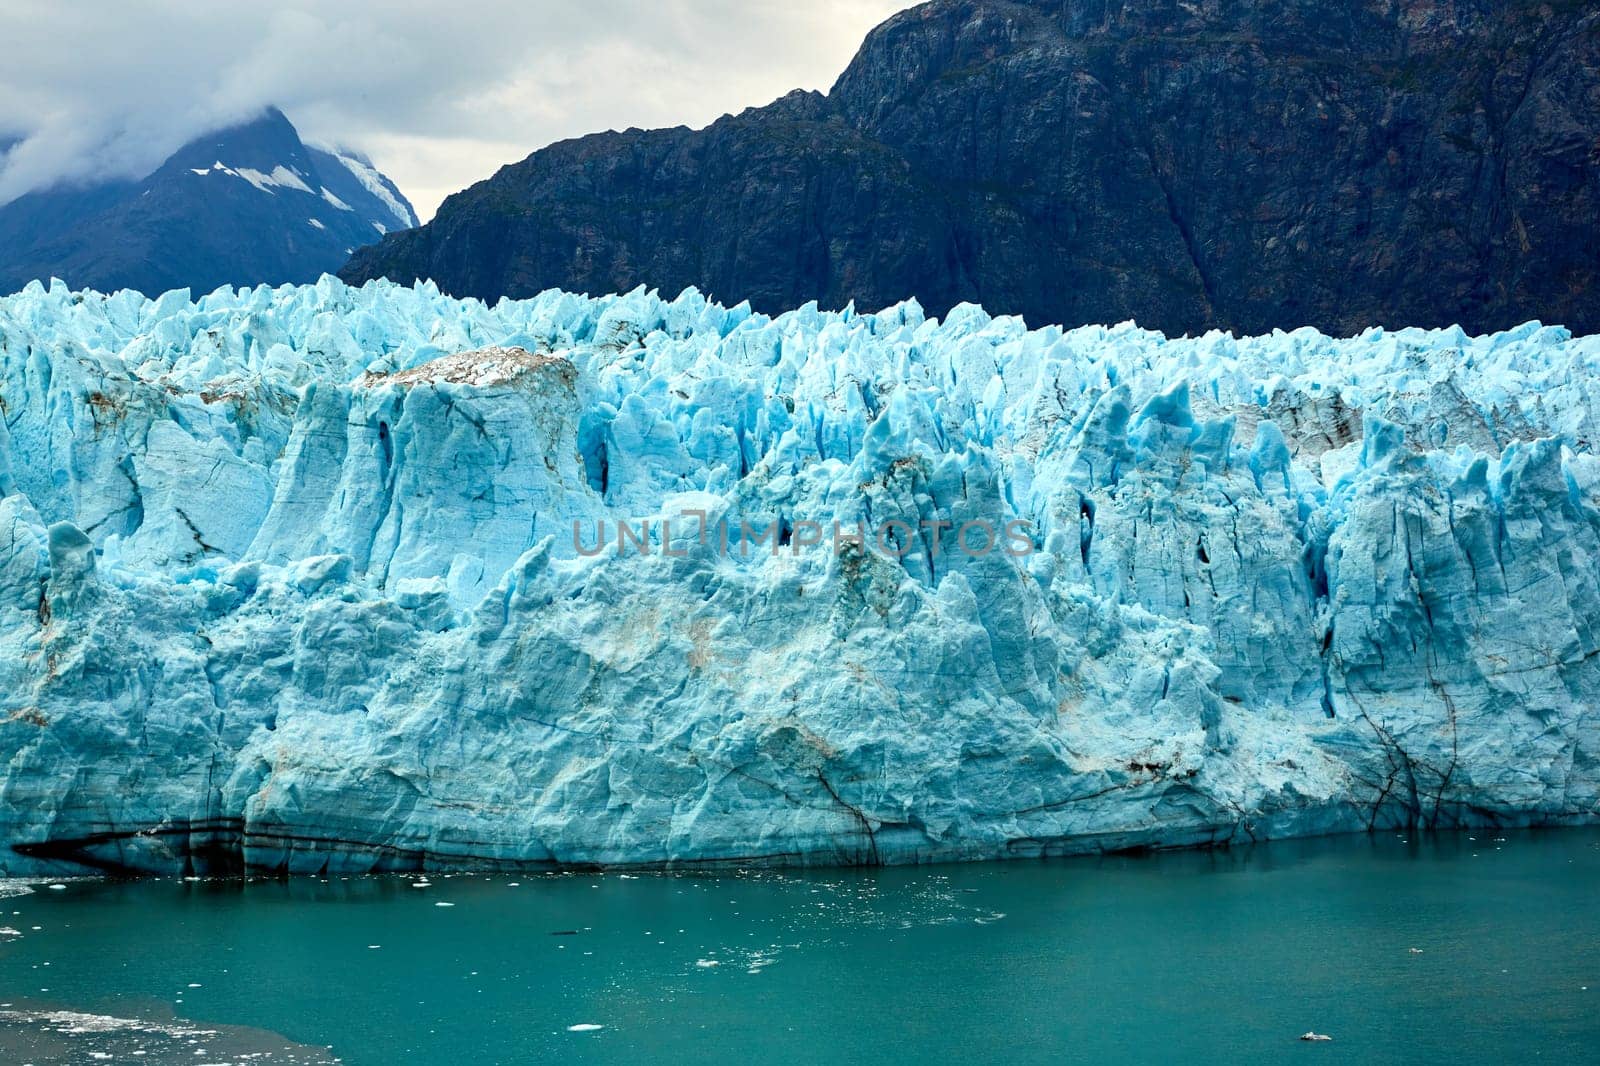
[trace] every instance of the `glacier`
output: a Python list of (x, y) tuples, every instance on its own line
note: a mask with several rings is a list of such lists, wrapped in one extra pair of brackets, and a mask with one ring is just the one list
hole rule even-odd
[[(910, 863), (1229, 843), (1347, 831), (1594, 822), (1600, 808), (1600, 341), (1536, 323), (1486, 338), (1451, 329), (1168, 338), (1133, 326), (1035, 329), (966, 304), (933, 321), (912, 301), (875, 314), (803, 308), (772, 318), (689, 291), (480, 303), (380, 281), (355, 289), (327, 277), (313, 286), (109, 296), (35, 284), (0, 305), (0, 873), (325, 873), (461, 868)], [(974, 550), (967, 529), (1023, 522), (1026, 552)]]

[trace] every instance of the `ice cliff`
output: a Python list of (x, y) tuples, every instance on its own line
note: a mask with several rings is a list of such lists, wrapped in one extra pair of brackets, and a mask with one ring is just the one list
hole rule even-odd
[[(33, 286), (0, 305), (0, 870), (337, 871), (506, 864), (874, 863), (1035, 855), (1417, 825), (1560, 823), (1595, 819), (1600, 800), (1600, 340), (1537, 324), (1481, 339), (1453, 331), (1171, 339), (1133, 327), (1033, 330), (965, 304), (937, 322), (909, 302), (875, 315), (803, 309), (774, 318), (684, 295), (543, 296), (491, 306), (382, 282), (356, 289), (328, 278), (310, 287), (111, 297)], [(963, 550), (957, 535), (974, 523), (1026, 522), (1026, 552)]]

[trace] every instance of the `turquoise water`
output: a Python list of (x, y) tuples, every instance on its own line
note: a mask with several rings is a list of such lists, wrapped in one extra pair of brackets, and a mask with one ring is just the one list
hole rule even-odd
[[(0, 969), (0, 1062), (89, 1062), (94, 1051), (128, 1062), (327, 1061), (355, 1064), (869, 1062), (873, 1063), (1425, 1063), (1600, 1062), (1600, 831), (1298, 841), (1223, 852), (863, 872), (753, 873), (717, 876), (549, 875), (396, 879), (280, 883), (74, 882), (1, 901)], [(236, 1026), (215, 1036), (85, 1033), (41, 1020), (47, 1008), (141, 1020), (170, 1028)], [(1309, 1029), (1334, 1037), (1323, 1044), (1296, 1040)]]

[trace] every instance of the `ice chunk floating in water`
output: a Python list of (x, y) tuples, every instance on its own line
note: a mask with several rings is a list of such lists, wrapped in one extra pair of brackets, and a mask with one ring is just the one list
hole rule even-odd
[(0, 872), (428, 869), (495, 864), (662, 864), (708, 860), (855, 863), (1006, 857), (1428, 824), (1573, 822), (1596, 815), (1600, 726), (1600, 341), (1535, 324), (1485, 339), (1450, 331), (1170, 339), (1132, 327), (1034, 330), (967, 305), (934, 322), (912, 302), (872, 315), (804, 308), (774, 319), (687, 294), (587, 298), (556, 292), (492, 307), (383, 283), (354, 290), (328, 278), (316, 286), (146, 298), (31, 288), (0, 303)]

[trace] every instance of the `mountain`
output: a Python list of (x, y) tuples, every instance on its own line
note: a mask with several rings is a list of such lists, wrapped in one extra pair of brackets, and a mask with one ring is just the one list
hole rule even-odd
[(1477, 333), (1537, 318), (1600, 331), (1600, 221), (1600, 9), (1574, 0), (938, 0), (898, 14), (874, 31), (828, 95), (799, 92), (696, 131), (683, 128), (594, 135), (548, 147), (446, 201), (433, 223), (358, 251), (340, 275), (347, 280), (430, 278), (455, 296), (526, 296), (551, 285), (599, 293), (649, 285), (671, 293), (689, 285), (772, 312), (810, 301), (880, 307), (911, 295), (936, 314), (963, 300), (1041, 323), (1138, 322), (1174, 333), (1222, 326), (1244, 334), (1305, 324), (1346, 333), (1375, 324), (1462, 325)]
[(253, 121), (201, 137), (185, 145), (147, 177), (36, 191), (0, 207), (0, 292), (16, 291), (34, 279), (62, 278), (72, 286), (110, 291), (128, 287), (149, 294), (186, 286), (200, 293), (224, 284), (307, 282), (337, 268), (354, 250), (390, 231), (417, 225), (415, 213), (398, 189), (357, 152), (307, 146), (284, 114), (271, 108)]

